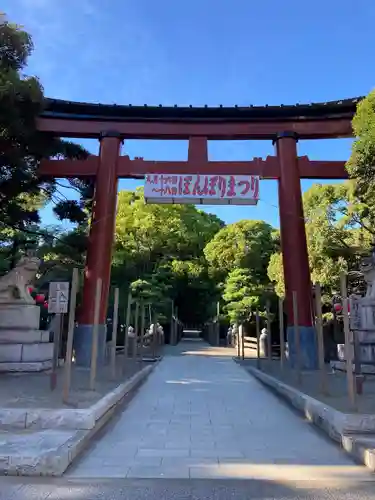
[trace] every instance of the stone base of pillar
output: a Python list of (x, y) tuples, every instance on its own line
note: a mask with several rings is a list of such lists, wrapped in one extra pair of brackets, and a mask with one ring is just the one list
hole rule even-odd
[[(304, 370), (314, 370), (318, 369), (318, 354), (317, 337), (315, 329), (313, 326), (308, 327), (304, 326), (299, 326), (300, 346), (300, 367)], [(292, 326), (287, 327), (288, 351), (288, 357), (289, 363), (292, 368), (295, 368), (296, 364), (295, 328)]]
[[(92, 341), (93, 335), (93, 325), (79, 325), (75, 328), (74, 337), (74, 342), (75, 362), (77, 366), (90, 368), (91, 364)], [(98, 334), (97, 366), (104, 364), (105, 358), (105, 354), (107, 330), (106, 325), (99, 325)]]

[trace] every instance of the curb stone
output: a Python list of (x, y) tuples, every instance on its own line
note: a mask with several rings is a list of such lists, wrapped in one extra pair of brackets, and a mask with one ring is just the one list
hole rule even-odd
[(239, 363), (242, 368), (280, 396), (289, 404), (303, 414), (306, 419), (324, 431), (331, 439), (340, 444), (345, 451), (353, 458), (357, 461), (363, 464), (373, 472), (375, 472), (375, 431), (373, 428), (373, 415), (365, 415), (345, 414), (313, 398), (265, 373), (253, 367), (248, 366), (244, 366)]
[(71, 435), (68, 430), (60, 431), (67, 434), (67, 439), (63, 444), (40, 455), (24, 456), (0, 456), (0, 474), (12, 476), (61, 476), (73, 461), (88, 445), (97, 433), (110, 419), (117, 408), (128, 395), (134, 396), (135, 391), (143, 384), (158, 363), (147, 366), (137, 373), (127, 381), (120, 385), (96, 403), (89, 409), (95, 419), (95, 425), (88, 429), (71, 431)]

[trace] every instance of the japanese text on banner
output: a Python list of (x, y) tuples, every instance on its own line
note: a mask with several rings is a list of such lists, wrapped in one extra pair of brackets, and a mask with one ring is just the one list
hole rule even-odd
[(148, 174), (146, 178), (145, 190), (149, 196), (170, 197), (176, 197), (219, 198), (224, 199), (236, 198), (253, 199), (257, 200), (259, 196), (259, 178), (255, 176), (213, 175), (177, 175), (155, 174)]

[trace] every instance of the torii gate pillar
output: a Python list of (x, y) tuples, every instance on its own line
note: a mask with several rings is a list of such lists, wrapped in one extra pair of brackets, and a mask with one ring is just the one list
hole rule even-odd
[(298, 305), (298, 322), (300, 342), (301, 368), (312, 369), (317, 368), (317, 346), (316, 333), (312, 321), (313, 316), (312, 309), (312, 291), (304, 219), (297, 150), (297, 135), (293, 132), (285, 132), (278, 135), (275, 141), (277, 155), (280, 167), (280, 177), (278, 183), (279, 191), (280, 225), (287, 315), (288, 321), (287, 335), (288, 339), (289, 358), (291, 365), (295, 365), (296, 354), (295, 347), (295, 335), (293, 305), (293, 292), (296, 292)]
[(99, 315), (98, 363), (103, 361), (106, 336), (106, 316), (109, 291), (113, 241), (114, 235), (117, 202), (118, 168), (119, 158), (122, 141), (121, 137), (117, 132), (109, 131), (100, 134), (100, 148), (95, 187), (95, 193), (86, 262), (83, 292), (83, 299), (79, 319), (79, 323), (74, 336), (76, 363), (81, 366), (90, 366), (91, 360), (92, 335), (94, 320), (94, 313), (96, 289), (98, 278), (102, 279), (102, 286)]

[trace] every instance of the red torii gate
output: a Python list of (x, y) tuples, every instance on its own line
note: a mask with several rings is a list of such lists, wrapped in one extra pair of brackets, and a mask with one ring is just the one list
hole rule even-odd
[[(279, 188), (280, 226), (282, 246), (288, 322), (289, 347), (293, 356), (293, 329), (292, 292), (297, 291), (299, 306), (299, 320), (303, 365), (308, 368), (316, 367), (316, 339), (312, 323), (311, 284), (303, 212), (300, 178), (343, 179), (347, 177), (344, 161), (313, 161), (297, 155), (297, 140), (302, 139), (352, 137), (351, 121), (359, 98), (342, 101), (305, 105), (270, 107), (199, 108), (116, 106), (49, 100), (46, 109), (38, 121), (38, 130), (65, 137), (97, 137), (100, 142), (100, 156), (91, 156), (86, 160), (43, 160), (40, 169), (40, 176), (96, 178), (95, 197), (85, 272), (82, 312), (76, 334), (77, 363), (88, 365), (91, 351), (91, 332), (94, 318), (95, 286), (98, 277), (103, 281), (100, 315), (101, 334), (104, 335), (109, 286), (116, 207), (118, 178), (142, 178), (149, 173), (258, 175), (263, 179), (277, 179)], [(146, 161), (141, 158), (132, 159), (120, 155), (122, 140), (129, 139), (188, 139), (188, 161)], [(265, 160), (258, 158), (248, 161), (208, 161), (207, 140), (218, 140), (271, 139), (275, 145), (276, 156), (268, 156)]]

